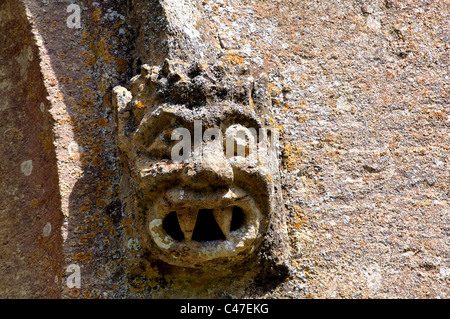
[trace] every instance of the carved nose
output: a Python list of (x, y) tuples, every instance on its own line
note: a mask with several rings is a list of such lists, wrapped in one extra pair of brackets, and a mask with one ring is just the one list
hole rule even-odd
[(234, 175), (232, 167), (226, 158), (224, 154), (222, 145), (217, 141), (213, 141), (201, 147), (201, 150), (195, 152), (193, 161), (185, 168), (182, 174), (182, 178), (184, 183), (193, 187), (203, 187), (208, 186), (223, 187), (227, 187), (232, 184)]

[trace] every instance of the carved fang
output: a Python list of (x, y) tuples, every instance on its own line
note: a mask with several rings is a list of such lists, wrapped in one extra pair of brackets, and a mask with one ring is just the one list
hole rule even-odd
[(222, 232), (227, 240), (229, 235), (233, 213), (233, 209), (232, 207), (228, 207), (223, 210), (215, 210), (213, 211), (214, 217)]
[(185, 211), (177, 212), (177, 216), (180, 227), (184, 234), (185, 240), (187, 241), (191, 241), (191, 240), (196, 223), (198, 214), (198, 211), (191, 211), (187, 210)]

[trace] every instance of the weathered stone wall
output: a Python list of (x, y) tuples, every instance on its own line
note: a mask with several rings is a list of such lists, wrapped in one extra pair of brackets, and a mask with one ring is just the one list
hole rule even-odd
[[(63, 1), (29, 0), (20, 5), (11, 0), (0, 3), (1, 50), (0, 79), (1, 146), (0, 293), (1, 297), (132, 298), (263, 296), (297, 298), (448, 298), (450, 271), (449, 240), (450, 219), (449, 212), (449, 50), (448, 5), (445, 1), (348, 0), (334, 1), (267, 0), (255, 1)], [(116, 106), (112, 104), (112, 89), (119, 85), (129, 89), (132, 78), (140, 73), (142, 64), (160, 65), (167, 59), (180, 59), (187, 62), (225, 60), (230, 66), (248, 63), (252, 76), (266, 78), (269, 85), (271, 120), (281, 132), (281, 181), (289, 241), (289, 276), (264, 283), (234, 274), (217, 278), (212, 271), (209, 280), (181, 280), (169, 270), (157, 266), (141, 254), (132, 206), (123, 194), (128, 190), (117, 144)], [(81, 267), (81, 288), (69, 288), (65, 271), (72, 263)], [(81, 28), (69, 28), (67, 7), (73, 3), (81, 7)]]

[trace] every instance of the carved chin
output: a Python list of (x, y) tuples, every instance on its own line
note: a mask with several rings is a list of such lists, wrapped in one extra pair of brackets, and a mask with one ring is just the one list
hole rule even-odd
[(226, 190), (210, 192), (197, 192), (179, 187), (175, 187), (170, 189), (156, 201), (149, 211), (147, 220), (149, 233), (159, 250), (161, 259), (170, 264), (187, 267), (203, 266), (216, 259), (227, 258), (231, 261), (240, 259), (239, 253), (246, 251), (246, 255), (255, 249), (255, 241), (260, 235), (260, 227), (263, 217), (252, 197), (242, 189), (234, 186)]

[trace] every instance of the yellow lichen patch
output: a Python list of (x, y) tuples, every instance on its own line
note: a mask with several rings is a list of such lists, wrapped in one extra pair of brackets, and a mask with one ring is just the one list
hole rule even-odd
[(80, 43), (83, 46), (85, 46), (87, 42), (87, 40), (89, 40), (93, 38), (93, 37), (92, 33), (86, 31), (82, 31)]
[(77, 81), (76, 84), (78, 86), (82, 86), (88, 82), (92, 77), (92, 74), (87, 74), (89, 75), (84, 76), (82, 79)]
[(92, 52), (85, 50), (82, 52), (82, 56), (85, 57), (85, 65), (88, 66), (93, 66), (95, 65), (97, 60), (95, 54)]
[(298, 114), (297, 121), (301, 123), (307, 121), (309, 118), (309, 114), (301, 113), (302, 114)]
[(98, 23), (100, 20), (102, 13), (100, 8), (95, 8), (94, 12), (93, 13), (93, 21), (96, 23)]
[(290, 225), (296, 229), (302, 228), (306, 227), (306, 222), (307, 224), (308, 219), (306, 215), (304, 210), (299, 206), (298, 207), (297, 205), (293, 207), (293, 210), (295, 213), (294, 217)]
[[(80, 240), (79, 242), (84, 244), (87, 243), (88, 240), (95, 238), (96, 234), (92, 232), (91, 233), (87, 233), (80, 236)], [(91, 257), (87, 257), (85, 258), (91, 259)]]
[(39, 138), (42, 143), (43, 144), (46, 151), (48, 152), (52, 150), (53, 148), (52, 136), (51, 136), (49, 132), (45, 131), (43, 131), (39, 134)]
[(102, 37), (98, 43), (98, 55), (103, 58), (103, 59), (106, 63), (110, 63), (114, 62), (114, 58), (110, 53), (108, 48), (108, 44), (107, 44), (105, 39), (103, 38)]
[(114, 225), (113, 221), (112, 219), (108, 217), (104, 217), (103, 220), (103, 224), (106, 230), (107, 229), (111, 229)]
[(268, 119), (272, 124), (272, 125), (280, 134), (284, 132), (284, 127), (283, 125), (279, 125), (276, 121), (276, 120), (272, 118), (268, 118)]
[(90, 207), (88, 205), (84, 205), (80, 207), (79, 211), (80, 215), (84, 215), (88, 213), (90, 211)]
[(35, 209), (39, 207), (39, 200), (36, 198), (35, 198), (31, 201), (30, 206), (31, 208)]
[(290, 171), (296, 169), (297, 166), (300, 162), (300, 158), (302, 154), (302, 151), (300, 147), (294, 144), (288, 144), (284, 146), (283, 151), (282, 160), (283, 158), (282, 165), (285, 169), (286, 169)]
[(100, 93), (105, 93), (108, 88), (109, 84), (110, 86), (110, 81), (107, 79), (102, 77), (97, 83), (97, 88)]
[(150, 279), (153, 278), (158, 278), (159, 274), (158, 270), (155, 268), (148, 266), (146, 268), (144, 273), (146, 277)]
[(59, 121), (60, 124), (64, 124), (73, 122), (73, 118), (71, 116), (67, 116), (67, 117), (60, 120)]

